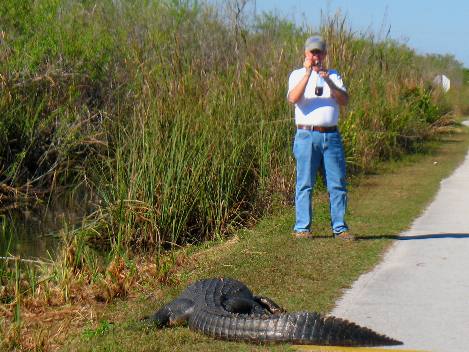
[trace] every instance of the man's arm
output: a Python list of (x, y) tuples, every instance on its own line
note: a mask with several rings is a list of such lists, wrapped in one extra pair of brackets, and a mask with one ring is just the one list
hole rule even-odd
[(297, 103), (302, 97), (303, 96), (312, 71), (312, 59), (310, 58), (305, 58), (303, 65), (306, 70), (305, 74), (295, 87), (289, 92), (288, 97), (288, 101), (293, 104)]
[(302, 97), (303, 96), (309, 79), (311, 75), (311, 68), (307, 69), (305, 74), (295, 87), (289, 92), (288, 97), (288, 101), (293, 104), (297, 103)]
[(346, 106), (348, 104), (349, 98), (348, 93), (345, 91), (337, 87), (333, 81), (330, 78), (328, 74), (323, 75), (323, 77), (330, 88), (331, 94), (332, 97), (336, 100), (338, 104), (342, 106)]

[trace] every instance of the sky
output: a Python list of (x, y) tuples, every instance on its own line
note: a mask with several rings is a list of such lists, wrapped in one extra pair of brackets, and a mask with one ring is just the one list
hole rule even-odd
[(314, 29), (319, 28), (321, 12), (332, 15), (340, 10), (341, 14), (346, 16), (349, 27), (353, 32), (374, 34), (375, 38), (384, 39), (389, 29), (389, 37), (414, 49), (419, 54), (449, 54), (469, 69), (469, 0), (349, 0), (251, 0), (257, 14), (264, 12), (269, 12), (294, 21), (299, 24), (306, 24)]

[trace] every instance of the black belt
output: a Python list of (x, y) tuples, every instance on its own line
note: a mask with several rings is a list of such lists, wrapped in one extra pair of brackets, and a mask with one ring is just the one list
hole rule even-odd
[(322, 133), (333, 132), (337, 131), (337, 126), (326, 127), (309, 125), (296, 125), (297, 129), (309, 130), (313, 131), (317, 131)]

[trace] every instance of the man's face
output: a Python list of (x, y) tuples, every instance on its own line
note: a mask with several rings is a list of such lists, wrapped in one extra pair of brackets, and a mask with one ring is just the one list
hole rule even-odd
[(305, 58), (312, 61), (313, 65), (315, 65), (317, 62), (321, 64), (325, 56), (325, 52), (321, 51), (322, 50), (314, 49), (316, 50), (309, 51), (305, 51)]

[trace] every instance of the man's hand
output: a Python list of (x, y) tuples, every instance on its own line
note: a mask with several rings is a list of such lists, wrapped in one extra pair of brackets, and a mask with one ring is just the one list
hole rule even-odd
[(310, 74), (312, 70), (313, 64), (313, 59), (311, 58), (306, 57), (304, 61), (303, 65), (306, 70), (307, 73)]
[(328, 70), (322, 67), (321, 67), (318, 73), (320, 76), (326, 80), (328, 77), (329, 79), (329, 74)]

